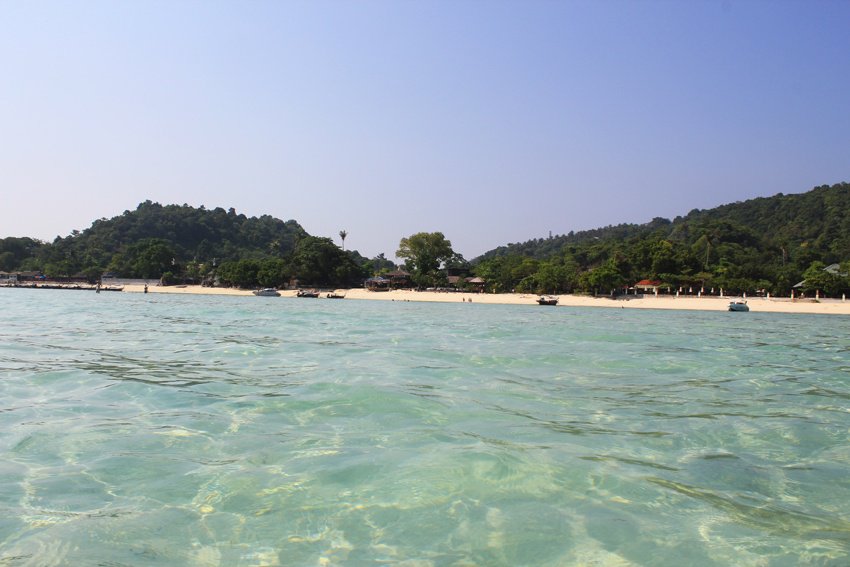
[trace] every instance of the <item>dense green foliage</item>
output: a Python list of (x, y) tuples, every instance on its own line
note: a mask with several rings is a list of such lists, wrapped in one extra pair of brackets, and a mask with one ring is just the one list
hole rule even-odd
[[(814, 188), (807, 193), (754, 199), (706, 210), (696, 210), (673, 220), (657, 218), (643, 225), (625, 224), (499, 247), (474, 260), (470, 265), (451, 249), (451, 244), (442, 233), (418, 233), (401, 240), (398, 253), (417, 286), (443, 285), (447, 272), (475, 274), (487, 281), (487, 290), (545, 293), (584, 292), (607, 293), (628, 288), (643, 279), (657, 280), (671, 289), (723, 289), (730, 293), (767, 292), (786, 295), (803, 280), (802, 291), (837, 295), (850, 292), (850, 183)], [(295, 280), (306, 286), (354, 286), (372, 274), (393, 269), (395, 265), (381, 255), (369, 261), (354, 251), (344, 251), (329, 239), (310, 236), (293, 220), (285, 222), (270, 216), (250, 217), (230, 211), (145, 202), (120, 216), (95, 221), (90, 228), (46, 244), (30, 238), (0, 238), (0, 271), (41, 271), (51, 277), (84, 274), (93, 280), (108, 270), (120, 276), (192, 282), (210, 281), (214, 277), (226, 284), (246, 287), (279, 286)], [(841, 267), (824, 270), (835, 263)]]
[[(796, 283), (806, 279), (805, 288), (835, 295), (850, 291), (845, 265), (837, 273), (815, 277), (825, 266), (850, 260), (850, 184), (843, 183), (832, 186), (822, 186), (803, 194), (779, 195), (726, 205), (706, 211), (695, 210), (672, 221), (658, 218), (644, 225), (621, 225), (500, 247), (473, 261), (477, 275), (485, 278), (493, 291), (565, 292), (578, 291), (606, 293), (629, 286), (642, 279), (658, 280), (672, 288), (721, 289), (736, 293), (765, 291), (775, 294), (788, 294)], [(828, 279), (827, 285), (814, 287), (813, 281)]]
[(446, 263), (452, 260), (456, 255), (452, 249), (450, 241), (440, 232), (427, 233), (421, 232), (401, 239), (396, 255), (405, 260), (405, 267), (410, 274), (413, 282), (421, 288), (425, 288), (442, 284), (447, 279), (443, 270)]
[(355, 252), (342, 252), (331, 240), (309, 236), (298, 223), (292, 220), (285, 222), (270, 216), (248, 217), (233, 210), (196, 208), (185, 205), (163, 205), (146, 201), (134, 211), (126, 211), (120, 216), (95, 221), (89, 229), (44, 244), (27, 238), (8, 238), (0, 240), (0, 270), (39, 270), (51, 278), (84, 274), (94, 280), (107, 271), (119, 276), (199, 283), (216, 276), (226, 283), (247, 287), (284, 285), (294, 278), (311, 285), (342, 285), (360, 282), (369, 272), (362, 266), (369, 261)]
[(9, 272), (18, 269), (26, 270), (30, 269), (31, 259), (35, 258), (39, 253), (44, 244), (34, 239), (26, 237), (19, 238), (15, 237), (0, 239), (0, 271), (4, 271)]

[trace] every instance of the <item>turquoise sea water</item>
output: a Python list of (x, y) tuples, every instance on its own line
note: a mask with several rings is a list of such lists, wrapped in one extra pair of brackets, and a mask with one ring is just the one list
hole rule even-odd
[(0, 289), (0, 566), (146, 566), (377, 565), (434, 566), (601, 565), (849, 565), (850, 556), (850, 318), (752, 313), (651, 311), (277, 298), (190, 296)]

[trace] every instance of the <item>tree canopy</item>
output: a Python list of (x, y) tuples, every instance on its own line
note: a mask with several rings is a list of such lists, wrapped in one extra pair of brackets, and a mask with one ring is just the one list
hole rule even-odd
[(396, 256), (405, 260), (405, 269), (409, 272), (414, 283), (420, 287), (427, 287), (437, 285), (444, 280), (445, 276), (441, 269), (445, 263), (454, 259), (455, 255), (450, 243), (441, 232), (420, 232), (401, 239)]

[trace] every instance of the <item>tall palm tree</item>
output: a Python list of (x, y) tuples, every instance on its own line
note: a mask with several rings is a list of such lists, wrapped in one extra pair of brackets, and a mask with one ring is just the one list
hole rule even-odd
[(347, 235), (348, 234), (346, 230), (341, 230), (339, 233), (340, 238), (341, 236), (342, 242), (342, 246), (343, 252), (345, 249), (344, 242)]

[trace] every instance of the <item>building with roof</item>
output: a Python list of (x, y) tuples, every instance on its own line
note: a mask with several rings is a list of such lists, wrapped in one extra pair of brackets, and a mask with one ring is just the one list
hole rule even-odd
[(662, 282), (657, 280), (644, 279), (634, 284), (633, 288), (636, 294), (639, 293), (658, 293), (660, 287)]

